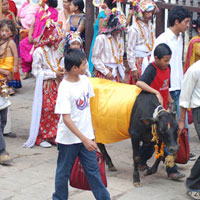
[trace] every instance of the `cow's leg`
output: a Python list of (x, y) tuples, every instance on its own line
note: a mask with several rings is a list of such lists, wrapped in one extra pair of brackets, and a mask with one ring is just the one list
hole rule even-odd
[(117, 170), (113, 164), (111, 159), (108, 153), (107, 152), (107, 151), (104, 144), (100, 143), (97, 143), (98, 147), (100, 150), (106, 163), (108, 167), (108, 170), (111, 171), (117, 171)]
[(140, 178), (138, 169), (138, 165), (140, 160), (139, 145), (139, 142), (134, 141), (131, 137), (132, 146), (133, 150), (133, 158), (134, 164), (133, 179), (133, 183), (135, 187), (137, 187), (141, 186), (140, 182)]
[(153, 174), (157, 172), (158, 167), (161, 160), (161, 158), (160, 158), (156, 159), (156, 160), (152, 167), (148, 168), (145, 172), (144, 174), (145, 176)]

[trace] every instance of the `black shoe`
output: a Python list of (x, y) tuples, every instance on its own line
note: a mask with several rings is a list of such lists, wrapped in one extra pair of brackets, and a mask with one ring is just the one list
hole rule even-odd
[(185, 174), (183, 174), (179, 172), (174, 172), (176, 173), (170, 173), (168, 176), (169, 179), (172, 180), (178, 180), (185, 177)]
[(16, 138), (16, 134), (11, 132), (9, 133), (3, 134), (3, 136), (12, 138)]
[(189, 156), (189, 160), (192, 161), (196, 160), (196, 155), (195, 155), (192, 153), (190, 153)]

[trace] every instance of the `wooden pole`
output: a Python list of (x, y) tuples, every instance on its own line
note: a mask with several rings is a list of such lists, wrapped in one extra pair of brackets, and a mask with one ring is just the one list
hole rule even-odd
[(0, 20), (2, 17), (2, 0), (0, 0)]
[(85, 52), (88, 59), (89, 56), (90, 47), (92, 40), (93, 36), (93, 32), (94, 16), (94, 7), (92, 3), (92, 0), (87, 0), (85, 1), (86, 3), (86, 21), (85, 34), (86, 36), (85, 41), (86, 39), (85, 44)]

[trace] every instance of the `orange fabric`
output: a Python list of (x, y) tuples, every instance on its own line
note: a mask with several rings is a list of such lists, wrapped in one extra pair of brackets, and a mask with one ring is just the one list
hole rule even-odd
[[(7, 70), (11, 72), (13, 71), (14, 63), (14, 57), (10, 56), (11, 57), (7, 57), (0, 59), (0, 68), (3, 69)], [(0, 74), (0, 79), (4, 78), (2, 77), (4, 76)]]
[(119, 83), (104, 79), (94, 78), (89, 78), (90, 81), (93, 87), (95, 93), (95, 97), (91, 98), (90, 102), (91, 106), (92, 121), (95, 132), (96, 142), (106, 144), (116, 142), (130, 138), (129, 132), (128, 132), (130, 121), (131, 114), (134, 103), (137, 97), (141, 91), (141, 89), (134, 85), (130, 85), (122, 83)]

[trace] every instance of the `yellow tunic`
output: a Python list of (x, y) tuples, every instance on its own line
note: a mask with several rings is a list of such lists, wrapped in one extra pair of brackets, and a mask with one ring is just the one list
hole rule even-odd
[(141, 91), (141, 89), (134, 85), (130, 85), (122, 83), (115, 82), (104, 79), (94, 78), (90, 78), (90, 81), (93, 87), (95, 95), (90, 101), (91, 107), (92, 121), (95, 132), (96, 140), (97, 143), (101, 143), (106, 144), (116, 142), (130, 138), (129, 132), (128, 131), (132, 109), (137, 96), (138, 96)]
[[(12, 56), (8, 57), (5, 57), (1, 59), (0, 60), (0, 68), (3, 69), (7, 70), (11, 72), (13, 71), (14, 63), (14, 57)], [(0, 74), (0, 79), (4, 78), (2, 77), (4, 76)]]

